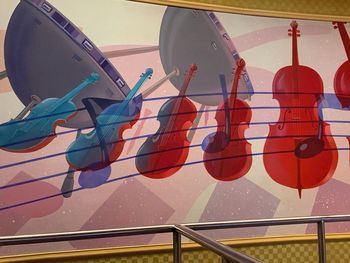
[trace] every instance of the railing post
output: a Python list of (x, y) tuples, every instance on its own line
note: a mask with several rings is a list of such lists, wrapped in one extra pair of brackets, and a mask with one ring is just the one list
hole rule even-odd
[(181, 235), (174, 227), (173, 232), (173, 262), (176, 263), (181, 263), (182, 259), (181, 254)]
[(326, 263), (326, 249), (325, 230), (325, 224), (324, 220), (320, 220), (322, 221), (317, 222), (317, 226), (318, 242), (319, 262), (322, 263)]
[(229, 263), (231, 262), (224, 257), (221, 258), (221, 263)]

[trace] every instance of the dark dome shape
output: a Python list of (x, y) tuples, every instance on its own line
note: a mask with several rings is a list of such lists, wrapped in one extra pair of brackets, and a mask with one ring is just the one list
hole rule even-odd
[[(92, 72), (96, 72), (100, 75), (100, 79), (95, 85), (91, 85), (85, 89), (77, 96), (73, 100), (78, 109), (84, 108), (81, 99), (89, 97), (106, 98), (119, 100), (124, 99), (130, 90), (125, 81), (107, 58), (103, 54), (77, 27), (50, 4), (42, 0), (21, 0), (13, 13), (8, 25), (5, 40), (5, 64), (9, 80), (14, 91), (23, 104), (28, 105), (31, 100), (31, 95), (37, 95), (42, 99), (54, 97), (62, 97), (74, 88)], [(66, 124), (67, 127), (80, 128), (92, 126), (92, 122), (86, 110), (79, 110), (75, 116)]]
[[(164, 70), (168, 75), (176, 66), (180, 71), (180, 76), (169, 79), (175, 87), (180, 89), (185, 77), (185, 72), (193, 62), (198, 66), (198, 70), (192, 79), (187, 91), (185, 95), (201, 94), (198, 96), (189, 97), (199, 103), (206, 105), (218, 105), (223, 99), (223, 95), (213, 96), (206, 96), (207, 93), (217, 93), (222, 94), (219, 78), (219, 74), (225, 74), (227, 81), (228, 92), (231, 92), (231, 87), (233, 80), (232, 72), (236, 66), (236, 62), (240, 57), (234, 45), (220, 22), (213, 12), (172, 7), (168, 7), (163, 17), (160, 33), (159, 48), (161, 60)], [(240, 98), (245, 99), (249, 97), (253, 94), (253, 86), (245, 69), (238, 85), (238, 91), (245, 94), (239, 94)]]

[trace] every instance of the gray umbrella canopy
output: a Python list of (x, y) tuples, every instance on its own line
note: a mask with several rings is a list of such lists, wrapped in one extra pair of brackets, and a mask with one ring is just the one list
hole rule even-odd
[[(7, 74), (14, 91), (23, 104), (29, 105), (32, 95), (37, 95), (42, 99), (54, 97), (62, 97), (73, 89), (92, 72), (97, 72), (100, 76), (100, 80), (94, 85), (89, 86), (72, 100), (78, 108), (83, 108), (82, 99), (94, 97), (123, 100), (130, 90), (127, 84), (120, 74), (96, 46), (70, 21), (51, 5), (42, 0), (22, 0), (13, 13), (6, 32), (5, 41), (5, 63)], [(80, 110), (65, 126), (73, 128), (82, 128), (91, 126), (92, 122), (87, 110)]]
[[(198, 70), (192, 79), (186, 94), (191, 95), (199, 94), (190, 98), (195, 101), (205, 105), (218, 105), (223, 99), (223, 95), (213, 96), (207, 96), (206, 93), (223, 93), (219, 81), (219, 74), (225, 74), (227, 81), (227, 86), (230, 90), (233, 79), (232, 73), (236, 65), (236, 61), (240, 58), (238, 53), (227, 33), (218, 19), (213, 12), (171, 7), (167, 7), (161, 25), (159, 45), (161, 60), (164, 69), (167, 74), (173, 70), (174, 66), (180, 70), (180, 76), (169, 79), (177, 89), (180, 89), (186, 72), (192, 63), (197, 64)], [(250, 97), (253, 92), (252, 84), (246, 71), (244, 69), (243, 74), (238, 86), (238, 92), (243, 92), (238, 96), (244, 99)]]

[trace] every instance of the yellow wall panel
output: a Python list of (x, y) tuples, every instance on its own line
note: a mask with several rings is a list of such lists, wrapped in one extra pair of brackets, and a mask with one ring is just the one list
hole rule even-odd
[(195, 0), (197, 1), (189, 0), (134, 0), (136, 1), (159, 4), (195, 8), (234, 13), (266, 16), (279, 17), (296, 18), (331, 21), (350, 21), (350, 1), (346, 0), (335, 0), (331, 1), (323, 0), (233, 0), (235, 1), (227, 0)]

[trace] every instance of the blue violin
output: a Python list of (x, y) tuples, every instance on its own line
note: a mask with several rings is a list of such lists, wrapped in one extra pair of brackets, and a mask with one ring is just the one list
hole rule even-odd
[(51, 142), (56, 136), (55, 131), (55, 127), (68, 121), (76, 112), (76, 106), (71, 100), (80, 93), (84, 89), (91, 84), (95, 82), (101, 77), (96, 73), (92, 73), (86, 79), (71, 91), (61, 98), (49, 98), (44, 100), (32, 108), (31, 112), (22, 120), (13, 119), (6, 123), (0, 125), (0, 148), (7, 151), (14, 152), (32, 152), (42, 148)]
[(142, 96), (140, 95), (134, 98), (137, 92), (147, 79), (150, 79), (153, 71), (150, 67), (140, 76), (140, 79), (124, 100), (120, 102), (111, 105), (101, 112), (96, 119), (95, 124), (95, 129), (89, 133), (80, 135), (68, 148), (66, 155), (67, 162), (74, 168), (81, 171), (92, 170), (98, 170), (108, 166), (119, 157), (123, 149), (125, 142), (122, 137), (124, 130), (130, 128), (136, 123), (139, 118), (142, 102)]

